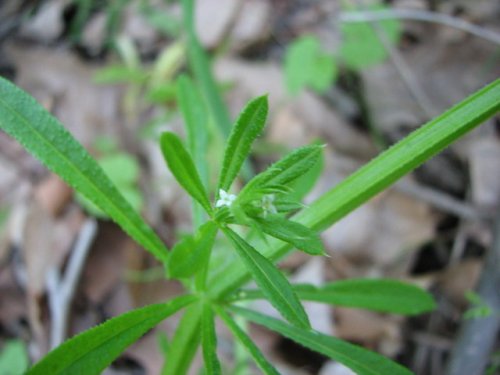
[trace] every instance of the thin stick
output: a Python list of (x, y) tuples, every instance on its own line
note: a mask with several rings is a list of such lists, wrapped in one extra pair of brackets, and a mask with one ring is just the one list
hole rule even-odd
[(389, 9), (391, 10), (369, 11), (349, 11), (340, 13), (338, 20), (341, 22), (361, 22), (378, 21), (390, 19), (403, 19), (442, 24), (468, 33), (496, 44), (500, 46), (500, 33), (475, 25), (459, 18), (436, 12), (408, 9)]
[[(439, 113), (434, 107), (430, 101), (403, 57), (390, 41), (384, 29), (379, 24), (378, 20), (367, 20), (363, 21), (370, 23), (382, 45), (389, 55), (393, 63), (403, 82), (406, 86), (409, 92), (425, 116), (425, 117), (420, 120), (425, 121), (433, 117)], [(357, 0), (358, 6), (361, 8), (363, 12), (367, 12), (365, 3), (361, 0)]]
[(438, 190), (413, 183), (411, 183), (405, 180), (402, 180), (394, 185), (395, 189), (403, 193), (414, 197), (424, 202), (428, 203), (442, 211), (452, 214), (465, 220), (475, 221), (487, 219), (487, 215), (470, 205), (452, 197)]
[(457, 338), (448, 363), (445, 374), (448, 375), (476, 375), (483, 374), (496, 340), (500, 327), (500, 216), (500, 210), (498, 210), (496, 222), (493, 228), (494, 234), (494, 238), (492, 246), (489, 250), (485, 260), (482, 274), (477, 289), (477, 293), (487, 305), (491, 308), (492, 314), (487, 317), (468, 319), (464, 321)]
[(50, 341), (50, 347), (55, 348), (65, 340), (67, 327), (69, 309), (87, 256), (97, 232), (97, 221), (93, 218), (88, 218), (83, 225), (76, 240), (74, 248), (69, 259), (67, 268), (62, 279), (59, 271), (54, 267), (48, 273), (47, 280), (49, 295), (49, 305), (51, 312), (52, 321)]

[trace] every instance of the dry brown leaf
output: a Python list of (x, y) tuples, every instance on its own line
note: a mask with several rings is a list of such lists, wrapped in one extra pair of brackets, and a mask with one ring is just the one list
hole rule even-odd
[(467, 291), (474, 290), (476, 286), (480, 276), (482, 268), (482, 262), (477, 259), (469, 259), (452, 266), (438, 275), (437, 284), (443, 292), (454, 304), (462, 307), (466, 306), (468, 302), (465, 298), (465, 294)]
[(376, 348), (385, 355), (392, 356), (398, 352), (402, 344), (402, 339), (400, 329), (401, 317), (389, 316), (384, 316), (370, 311), (337, 307), (335, 309), (335, 319), (336, 335), (341, 338), (359, 343), (372, 348)]
[(60, 178), (52, 172), (49, 176), (36, 186), (34, 193), (35, 199), (43, 208), (47, 213), (54, 217), (57, 217), (65, 207), (72, 196), (72, 189)]

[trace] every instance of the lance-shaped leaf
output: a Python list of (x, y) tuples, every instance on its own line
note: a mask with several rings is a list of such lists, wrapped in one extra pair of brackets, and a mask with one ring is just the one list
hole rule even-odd
[(228, 191), (239, 172), (242, 165), (250, 152), (252, 144), (264, 127), (268, 111), (268, 107), (267, 96), (261, 96), (249, 102), (244, 109), (237, 120), (230, 134), (225, 151), (221, 173), (219, 180), (219, 189)]
[(25, 149), (108, 215), (142, 246), (148, 250), (160, 260), (165, 260), (168, 250), (154, 232), (133, 209), (115, 187), (96, 162), (76, 139), (64, 128), (62, 124), (42, 107), (35, 99), (6, 80), (0, 78), (0, 129), (19, 141)]
[(149, 330), (166, 318), (197, 299), (193, 296), (181, 296), (169, 302), (151, 305), (128, 312), (120, 316), (111, 319), (102, 324), (68, 340), (45, 356), (28, 371), (26, 375), (56, 375), (60, 374), (85, 375), (99, 374), (130, 345), (136, 341)]
[(310, 328), (310, 323), (302, 305), (293, 291), (292, 287), (288, 281), (283, 275), (271, 262), (233, 231), (226, 227), (221, 228), (224, 233), (233, 244), (239, 256), (259, 287), (270, 302), (281, 314), (286, 319), (291, 323), (295, 325), (306, 329)]
[(207, 375), (217, 375), (221, 374), (221, 367), (216, 352), (217, 346), (217, 342), (214, 321), (214, 315), (211, 307), (207, 302), (203, 307), (201, 319), (201, 335), (202, 349), (205, 366), (205, 371)]
[(251, 192), (266, 186), (281, 186), (287, 184), (301, 176), (310, 170), (317, 162), (320, 157), (323, 146), (319, 145), (309, 145), (293, 151), (280, 160), (273, 164), (263, 172), (254, 177), (240, 192), (240, 199), (245, 200), (247, 195), (251, 194)]
[(221, 307), (215, 306), (214, 308), (216, 312), (226, 325), (235, 337), (243, 344), (250, 354), (256, 363), (265, 375), (279, 375), (279, 373), (267, 360), (263, 355), (259, 349), (252, 340), (239, 326), (230, 315), (225, 312)]
[(324, 153), (322, 151), (319, 156), (315, 163), (306, 171), (297, 178), (289, 183), (288, 185), (291, 189), (291, 193), (287, 195), (287, 199), (298, 201), (302, 201), (303, 198), (311, 191), (318, 181), (322, 174), (324, 167), (325, 162), (324, 159)]
[(229, 134), (231, 126), (231, 122), (229, 114), (213, 75), (210, 60), (197, 37), (195, 28), (194, 11), (195, 5), (193, 0), (182, 0), (183, 25), (187, 35), (187, 49), (190, 68), (192, 69), (195, 79), (199, 83), (200, 88), (217, 125), (225, 137)]
[(190, 155), (185, 148), (180, 139), (175, 133), (170, 132), (166, 132), (162, 134), (160, 142), (163, 155), (172, 173), (180, 185), (209, 213), (211, 212), (211, 208), (208, 196), (203, 185)]
[(434, 299), (429, 293), (416, 286), (396, 280), (384, 279), (354, 279), (338, 281), (317, 287), (312, 285), (298, 285), (293, 287), (301, 299), (322, 302), (340, 306), (360, 308), (377, 311), (407, 315), (415, 315), (434, 310), (436, 306)]
[[(189, 77), (183, 75), (178, 78), (176, 85), (177, 100), (184, 119), (187, 138), (188, 148), (192, 156), (195, 166), (199, 172), (202, 183), (207, 187), (208, 175), (207, 150), (208, 142), (208, 115), (203, 100), (196, 87)], [(197, 202), (193, 202), (193, 220), (195, 228), (201, 224), (203, 219), (203, 211)]]
[(217, 231), (217, 227), (214, 222), (210, 221), (200, 227), (197, 233), (194, 237), (190, 236), (182, 240), (172, 248), (168, 261), (168, 268), (169, 276), (175, 278), (186, 278), (195, 274), (200, 270), (207, 265), (213, 245)]
[[(320, 286), (305, 284), (293, 285), (294, 290), (301, 300), (315, 301), (340, 306), (364, 309), (387, 313), (406, 315), (416, 315), (431, 311), (436, 307), (435, 301), (430, 293), (414, 285), (391, 279), (352, 279), (338, 281)], [(235, 300), (261, 299), (265, 297), (261, 290), (243, 290), (233, 296)]]
[(277, 238), (294, 246), (295, 248), (311, 255), (324, 255), (325, 252), (319, 235), (312, 230), (299, 223), (289, 220), (278, 215), (268, 215), (266, 218), (256, 217), (255, 220), (263, 232), (273, 237)]
[(344, 341), (334, 337), (325, 335), (313, 330), (290, 325), (280, 320), (243, 308), (232, 306), (228, 308), (235, 313), (257, 324), (262, 325), (294, 341), (299, 344), (324, 355), (347, 366), (359, 375), (412, 375), (411, 371), (383, 356)]

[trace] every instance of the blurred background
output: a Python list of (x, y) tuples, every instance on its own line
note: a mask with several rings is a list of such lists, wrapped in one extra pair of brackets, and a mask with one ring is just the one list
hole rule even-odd
[[(269, 93), (270, 113), (266, 130), (253, 149), (252, 170), (259, 171), (295, 147), (319, 141), (328, 144), (305, 203), (313, 201), (366, 162), (409, 133), (500, 75), (500, 2), (493, 0), (343, 0), (196, 0), (194, 21), (196, 34), (211, 63), (216, 87), (227, 107), (217, 114), (207, 109), (209, 177), (215, 181), (224, 135), (220, 112), (233, 121), (246, 102), (256, 96)], [(208, 103), (206, 84), (190, 61), (188, 35), (179, 0), (1, 0), (0, 5), (0, 75), (22, 87), (53, 113), (99, 162), (134, 208), (140, 211), (169, 247), (191, 229), (191, 203), (165, 166), (157, 141), (163, 130), (185, 133), (177, 103), (175, 81), (182, 72), (192, 76)], [(498, 115), (323, 233), (322, 238), (330, 257), (312, 258), (296, 251), (281, 263), (294, 282), (320, 283), (355, 277), (395, 277), (431, 290), (439, 304), (436, 312), (412, 318), (306, 303), (314, 327), (393, 358), (419, 374), (442, 375), (458, 340), (460, 329), (474, 319), (499, 317), (482, 294), (475, 292), (488, 255), (500, 251), (491, 223), (500, 205), (500, 120)], [(164, 280), (161, 266), (91, 204), (46, 169), (11, 138), (0, 131), (0, 374), (19, 374), (63, 340), (104, 320), (139, 306), (165, 300), (182, 292), (181, 284)], [(283, 374), (350, 375), (349, 370), (264, 329), (252, 327), (252, 336)], [(178, 322), (178, 316), (167, 320), (127, 350), (105, 374), (160, 374), (164, 360), (162, 351)], [(259, 373), (250, 367), (242, 371), (232, 352), (231, 334), (221, 329), (218, 343), (226, 374)], [(490, 355), (478, 362), (494, 375), (500, 367), (499, 334), (494, 343), (480, 349)], [(252, 307), (270, 313), (268, 305), (255, 303)], [(191, 371), (198, 374), (201, 364), (198, 359)]]

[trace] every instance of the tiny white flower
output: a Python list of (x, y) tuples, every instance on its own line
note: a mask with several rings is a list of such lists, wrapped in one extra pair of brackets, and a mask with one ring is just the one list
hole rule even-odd
[(261, 207), (263, 211), (263, 216), (265, 217), (269, 214), (276, 214), (277, 210), (273, 203), (275, 199), (275, 195), (273, 194), (267, 194), (262, 197), (261, 202)]
[(219, 193), (219, 198), (216, 202), (215, 207), (218, 208), (224, 206), (230, 207), (235, 200), (236, 199), (236, 195), (227, 193), (227, 192), (220, 188)]

